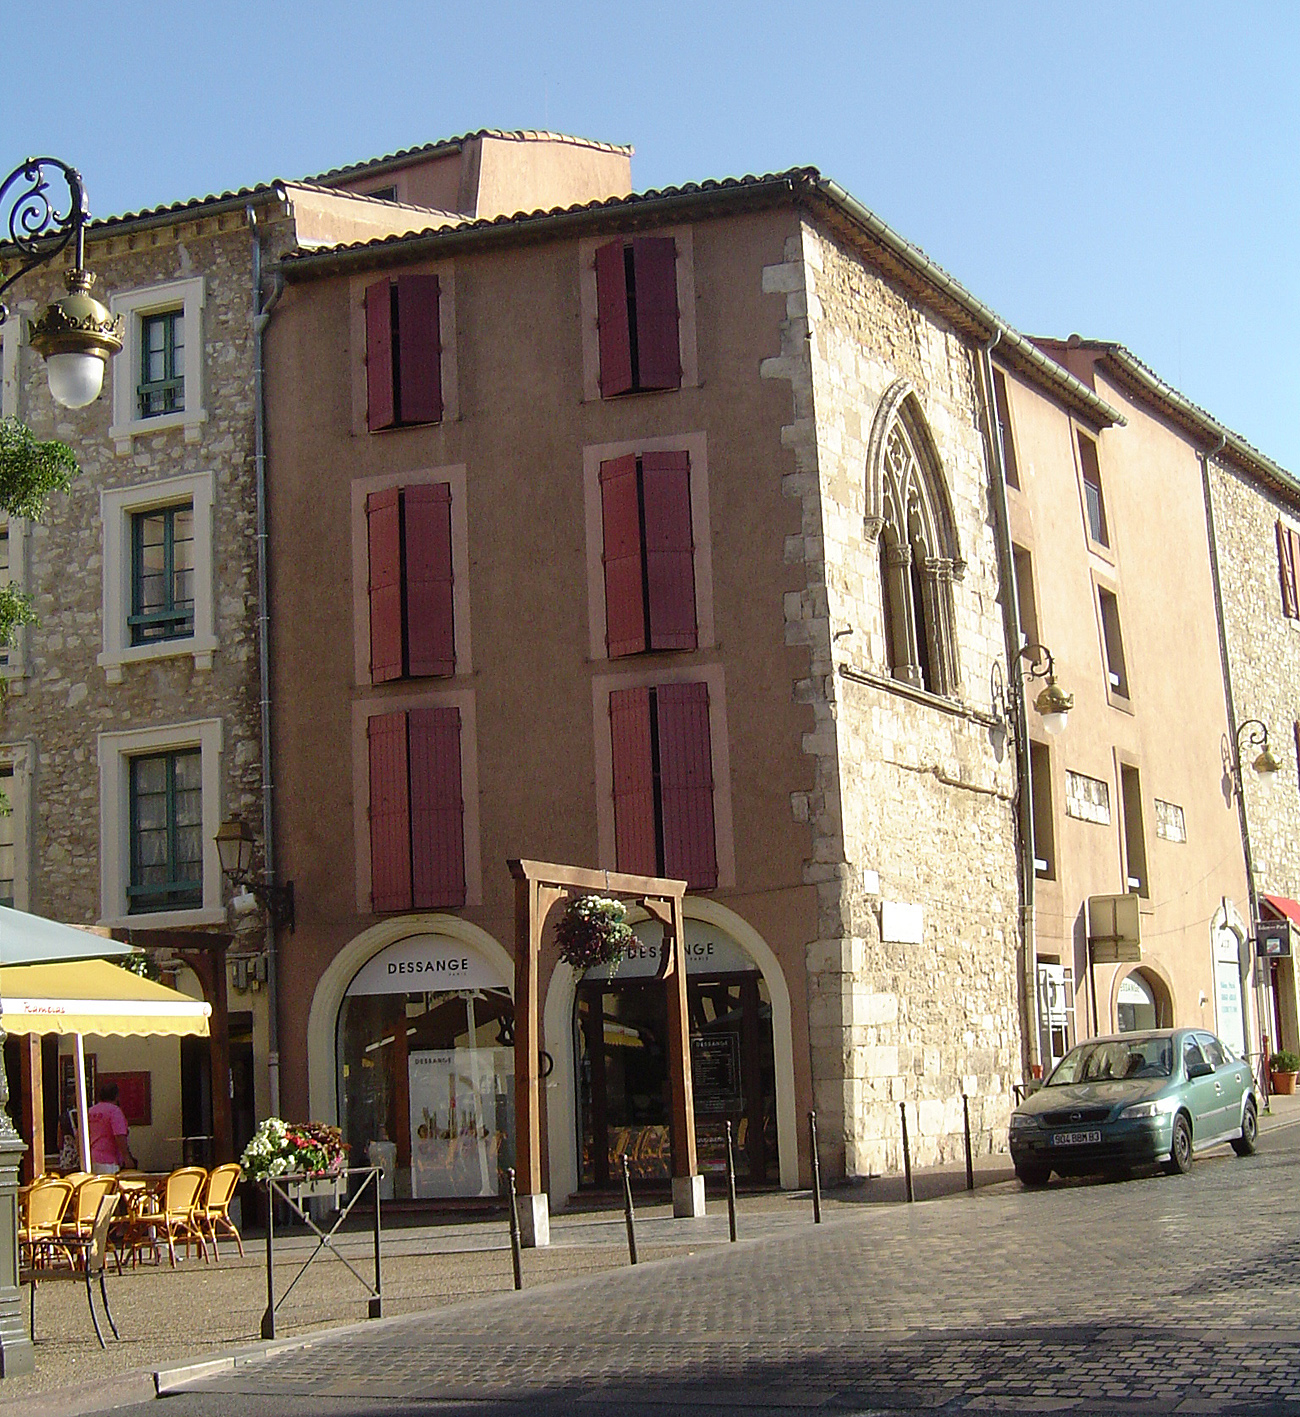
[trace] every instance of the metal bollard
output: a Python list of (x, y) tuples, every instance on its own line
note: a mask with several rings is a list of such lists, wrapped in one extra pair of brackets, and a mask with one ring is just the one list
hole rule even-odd
[(812, 1175), (813, 1185), (813, 1201), (814, 1223), (819, 1225), (822, 1221), (821, 1210), (821, 1193), (820, 1170), (816, 1116), (816, 1110), (810, 1110), (809, 1117), (811, 1144)]
[(522, 1290), (523, 1285), (522, 1272), (519, 1222), (517, 1206), (516, 1175), (514, 1168), (508, 1168), (507, 1173), (509, 1196), (509, 1208), (510, 1232), (515, 1290)]
[(966, 1175), (966, 1187), (968, 1191), (974, 1191), (972, 1148), (968, 1099), (964, 1091), (962, 1095), (964, 1128)]
[(637, 1265), (638, 1259), (635, 1232), (635, 1219), (632, 1194), (629, 1158), (625, 1153), (622, 1160), (625, 1218), (630, 1264)]
[(737, 1240), (736, 1219), (736, 1183), (732, 1136), (732, 1125), (729, 1119), (726, 1123), (726, 1167), (728, 1198), (729, 1237), (732, 1244)]
[(905, 1175), (906, 1195), (909, 1203), (914, 1202), (914, 1196), (910, 1150), (906, 1113), (906, 1106), (904, 1102), (900, 1102), (900, 1110), (902, 1134), (902, 1141)]

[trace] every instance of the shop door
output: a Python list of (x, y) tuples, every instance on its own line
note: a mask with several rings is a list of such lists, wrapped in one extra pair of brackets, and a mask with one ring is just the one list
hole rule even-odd
[[(577, 1009), (582, 1184), (603, 1187), (619, 1181), (624, 1155), (634, 1178), (667, 1181), (671, 1176), (671, 1099), (667, 1043), (667, 1002), (665, 986), (658, 980), (588, 981), (579, 986)], [(775, 1078), (770, 1003), (760, 974), (754, 973), (689, 977), (688, 996), (696, 1137), (701, 1172), (724, 1174), (726, 1122), (731, 1122), (737, 1176), (752, 1183), (765, 1183), (776, 1170)]]

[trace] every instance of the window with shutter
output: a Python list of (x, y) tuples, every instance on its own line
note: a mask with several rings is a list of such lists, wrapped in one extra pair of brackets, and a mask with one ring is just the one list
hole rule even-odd
[(371, 432), (402, 426), (412, 426), (439, 422), (443, 416), (438, 276), (429, 274), (408, 274), (379, 281), (368, 286), (365, 293), (367, 397), (367, 425)]
[(600, 464), (604, 550), (607, 649), (611, 658), (654, 650), (696, 649), (698, 640), (695, 594), (694, 549), (691, 515), (689, 455), (682, 450), (623, 456)]
[(681, 387), (681, 362), (676, 277), (676, 243), (672, 237), (641, 237), (607, 243), (596, 250), (597, 306), (601, 396), (611, 397), (630, 392), (675, 389)]
[(713, 795), (714, 791), (707, 685), (697, 682), (615, 690), (610, 696), (616, 858), (618, 869), (636, 874), (661, 875), (686, 880), (693, 890), (714, 889), (718, 879)]
[(377, 683), (404, 677), (450, 676), (456, 672), (451, 531), (451, 488), (444, 482), (381, 490), (368, 495), (366, 503), (369, 562), (371, 681)]
[(369, 753), (372, 904), (376, 912), (463, 906), (466, 897), (459, 708), (441, 705), (372, 716), (367, 725)]
[(1300, 560), (1300, 537), (1279, 520), (1276, 525), (1283, 614), (1289, 618), (1300, 618), (1300, 598), (1297, 587), (1297, 571)]

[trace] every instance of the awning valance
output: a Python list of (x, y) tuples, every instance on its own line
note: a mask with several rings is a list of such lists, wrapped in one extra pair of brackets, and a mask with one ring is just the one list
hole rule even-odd
[(61, 963), (0, 967), (0, 997), (3, 1013), (0, 1019), (6, 1032), (98, 1036), (208, 1036), (211, 1006), (153, 981), (138, 976), (105, 960), (88, 960), (79, 964)]

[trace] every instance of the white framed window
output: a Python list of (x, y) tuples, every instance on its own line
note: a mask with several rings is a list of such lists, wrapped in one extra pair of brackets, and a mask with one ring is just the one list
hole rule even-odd
[(223, 923), (227, 918), (222, 903), (221, 872), (215, 839), (220, 820), (220, 780), (223, 728), (221, 719), (210, 719), (98, 735), (101, 817), (101, 924), (109, 926), (146, 926), (153, 928)]
[(196, 670), (210, 670), (216, 643), (213, 588), (213, 513), (215, 474), (199, 473), (133, 487), (106, 489), (100, 495), (103, 530), (103, 649), (98, 661), (110, 683), (120, 683), (127, 663), (192, 654)]
[[(6, 517), (0, 513), (0, 587), (10, 585), (22, 591), (27, 584), (26, 569), (28, 524), (24, 519)], [(27, 627), (19, 625), (15, 631), (13, 644), (0, 645), (0, 677), (7, 682), (7, 692), (19, 693), (23, 691), (22, 678), (26, 671), (26, 649)]]
[(112, 359), (112, 422), (109, 433), (120, 456), (131, 453), (134, 437), (182, 427), (186, 442), (198, 442), (206, 417), (202, 374), (204, 279), (198, 276), (131, 291), (113, 293), (109, 301), (112, 312), (123, 316), (125, 338), (122, 351)]
[(8, 803), (9, 813), (0, 816), (0, 904), (23, 910), (31, 909), (32, 799), (34, 766), (36, 755), (33, 743), (23, 741), (14, 743), (0, 743), (0, 791)]

